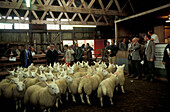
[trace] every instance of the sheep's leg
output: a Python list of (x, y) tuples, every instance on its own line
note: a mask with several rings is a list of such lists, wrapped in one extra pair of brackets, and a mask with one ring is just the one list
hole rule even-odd
[(19, 101), (16, 101), (16, 110), (18, 110), (18, 107)]
[(58, 109), (58, 102), (59, 98), (57, 98), (56, 101), (56, 106)]
[(123, 86), (121, 86), (121, 89), (124, 94), (125, 92)]
[(103, 97), (100, 98), (101, 107), (103, 107)]
[(68, 102), (68, 92), (66, 92), (66, 99)]
[(50, 112), (50, 108), (49, 107), (48, 112)]
[(20, 100), (19, 100), (19, 105), (20, 109), (22, 105), (22, 101)]
[(110, 100), (112, 106), (113, 104), (112, 98), (111, 97)]
[(83, 93), (80, 94), (80, 95), (82, 103), (85, 103), (83, 99)]
[(91, 104), (89, 98), (88, 94), (87, 96), (86, 94), (87, 101), (90, 106)]
[(72, 94), (71, 93), (73, 102), (75, 102), (76, 104), (75, 96)]

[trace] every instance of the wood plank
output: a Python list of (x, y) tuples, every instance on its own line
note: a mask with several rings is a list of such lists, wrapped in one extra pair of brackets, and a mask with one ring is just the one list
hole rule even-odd
[(69, 7), (73, 4), (74, 0), (69, 0), (69, 4), (67, 6)]
[(73, 21), (77, 15), (77, 13), (75, 13), (72, 18), (71, 21)]
[(132, 4), (130, 0), (128, 0), (130, 5), (133, 12), (134, 14), (135, 12), (135, 11)]
[(95, 23), (97, 23), (95, 18), (93, 14), (91, 14), (92, 18)]
[(103, 17), (106, 22), (106, 24), (109, 24), (107, 19), (105, 15)]
[(96, 0), (91, 0), (91, 1), (88, 6), (88, 8), (91, 8), (95, 1)]
[(39, 5), (43, 5), (41, 0), (37, 0), (37, 1)]
[(119, 12), (122, 12), (122, 9), (121, 9), (119, 4), (117, 0), (114, 0)]
[(13, 11), (19, 19), (20, 21), (21, 19), (21, 18), (18, 12), (14, 9), (13, 10)]
[(33, 14), (37, 21), (38, 19), (39, 21), (39, 19), (36, 13), (34, 12), (36, 11), (32, 11)]
[(103, 11), (105, 9), (104, 4), (103, 6), (102, 0), (98, 0), (100, 5)]
[(88, 14), (85, 19), (84, 22), (85, 22), (89, 19), (90, 15), (91, 14)]
[(105, 9), (108, 10), (109, 10), (109, 9), (111, 6), (114, 0), (110, 0), (108, 4)]
[(47, 11), (44, 11), (43, 15), (42, 15), (41, 19), (42, 21), (45, 17), (47, 13)]
[(7, 19), (10, 14), (12, 10), (13, 9), (9, 9), (5, 17), (5, 20), (7, 20)]
[(17, 5), (16, 8), (19, 9), (23, 1), (24, 0), (19, 0)]
[(80, 0), (84, 8), (87, 9), (87, 6), (84, 0)]
[(83, 22), (83, 19), (80, 13), (78, 13), (79, 19), (80, 17), (81, 22)]
[(97, 21), (97, 24), (102, 18), (102, 16), (100, 16)]
[[(127, 16), (128, 14), (129, 13), (121, 12), (120, 12), (116, 10), (112, 10), (104, 11), (101, 9), (93, 9), (87, 10), (86, 8), (74, 7), (67, 7), (66, 9), (62, 6), (53, 6), (55, 5), (47, 6), (44, 5), (44, 6), (38, 4), (34, 4), (29, 8), (24, 5), (26, 4), (22, 4), (20, 8), (20, 9), (25, 10), (43, 11), (50, 11), (48, 10), (55, 12), (63, 12), (67, 11), (65, 12), (76, 13), (82, 13), (91, 14), (106, 15), (112, 15), (123, 16)], [(16, 3), (8, 2), (0, 1), (0, 8), (9, 8), (16, 9), (16, 5), (17, 5)]]

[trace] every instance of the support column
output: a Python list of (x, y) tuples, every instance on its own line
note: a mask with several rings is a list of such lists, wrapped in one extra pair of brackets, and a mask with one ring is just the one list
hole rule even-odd
[(115, 22), (115, 44), (117, 45), (118, 36), (117, 31), (117, 22), (115, 20), (114, 24)]

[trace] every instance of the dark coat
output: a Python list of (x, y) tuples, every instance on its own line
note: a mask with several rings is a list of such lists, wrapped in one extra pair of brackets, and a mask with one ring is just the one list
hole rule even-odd
[(116, 56), (116, 55), (118, 51), (118, 47), (115, 45), (110, 45), (109, 48), (111, 51), (110, 57)]
[(58, 57), (58, 53), (55, 49), (54, 51), (48, 50), (46, 56), (48, 64), (49, 63), (53, 63), (57, 61)]
[[(25, 66), (25, 56), (26, 58), (25, 53), (25, 49), (21, 51), (20, 56), (21, 64), (24, 68)], [(29, 59), (32, 63), (32, 55), (30, 49), (28, 53)]]
[(168, 44), (165, 48), (164, 53), (163, 62), (165, 62), (170, 64), (170, 58), (168, 54), (167, 49), (169, 48), (170, 51), (170, 44)]
[(6, 50), (4, 55), (7, 57), (11, 57), (10, 56), (12, 50), (13, 55), (14, 53), (13, 57), (16, 57), (17, 55), (16, 51), (14, 50), (6, 49), (8, 50)]
[(82, 57), (84, 53), (80, 47), (77, 48), (73, 51), (75, 51), (75, 55), (74, 55), (76, 60), (82, 60)]

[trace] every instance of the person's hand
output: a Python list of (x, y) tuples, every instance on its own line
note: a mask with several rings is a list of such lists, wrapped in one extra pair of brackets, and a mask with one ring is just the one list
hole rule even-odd
[(161, 62), (164, 64), (165, 64), (165, 62)]
[(10, 56), (13, 56), (15, 54), (10, 54)]
[(155, 39), (152, 38), (149, 40), (153, 41)]
[(168, 54), (170, 57), (170, 52)]
[(150, 59), (150, 62), (153, 62), (153, 59)]

